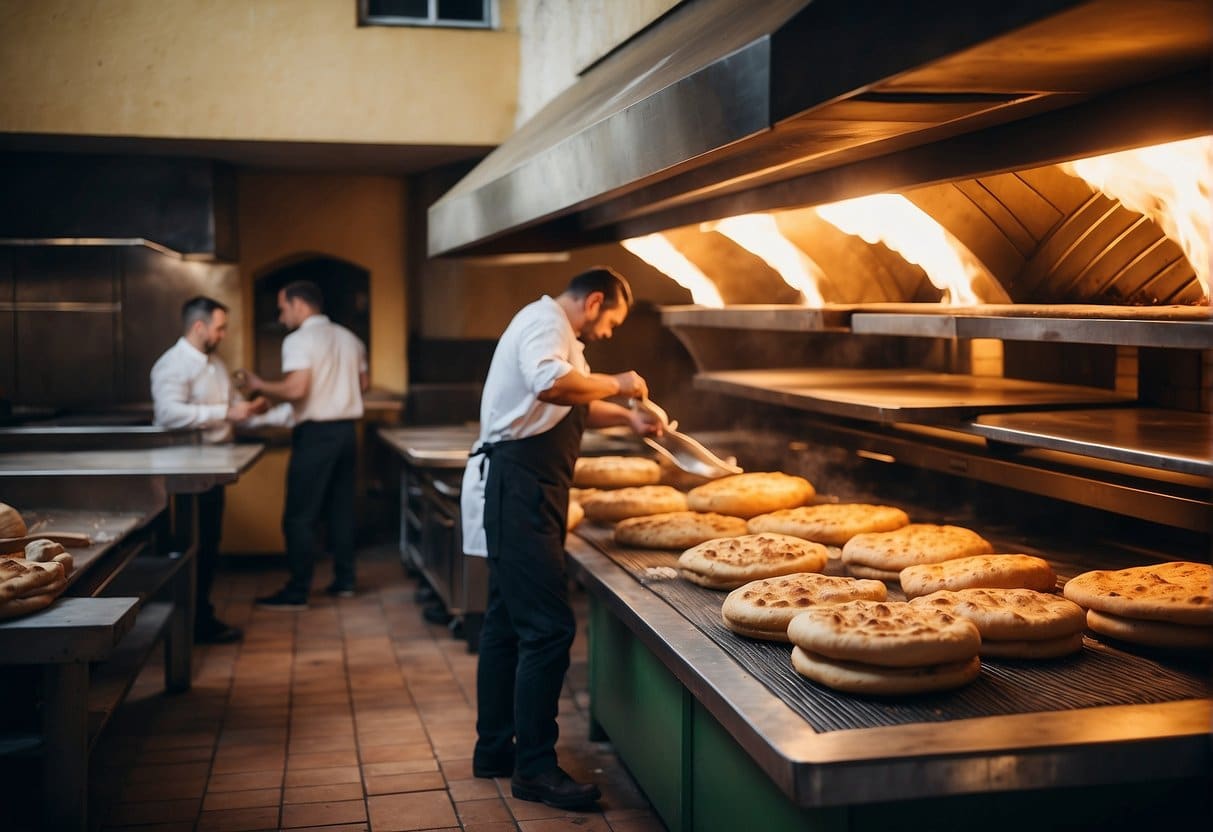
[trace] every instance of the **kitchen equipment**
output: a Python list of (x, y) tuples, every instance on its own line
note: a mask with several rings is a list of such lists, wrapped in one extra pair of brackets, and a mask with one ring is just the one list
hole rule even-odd
[(664, 427), (661, 436), (646, 436), (643, 441), (661, 456), (685, 472), (708, 478), (713, 478), (742, 473), (742, 469), (736, 465), (736, 459), (722, 459), (693, 438), (677, 430), (678, 422), (669, 420), (667, 412), (649, 399), (631, 399), (629, 404), (633, 409), (642, 410), (656, 416)]

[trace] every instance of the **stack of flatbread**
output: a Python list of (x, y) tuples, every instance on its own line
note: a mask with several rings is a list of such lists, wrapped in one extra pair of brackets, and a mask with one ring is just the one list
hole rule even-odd
[(660, 466), (654, 461), (645, 457), (603, 456), (578, 458), (575, 463), (573, 485), (585, 488), (617, 488), (657, 484), (661, 477)]
[(72, 556), (66, 553), (60, 544), (47, 540), (35, 540), (28, 544), (22, 557), (5, 556), (0, 558), (0, 620), (12, 618), (38, 611), (49, 606), (64, 589), (74, 569)]
[(721, 538), (704, 542), (688, 549), (678, 558), (682, 576), (692, 582), (712, 589), (731, 590), (758, 579), (803, 572), (819, 572), (825, 567), (829, 557), (825, 546), (786, 535), (765, 533)]
[(740, 536), (746, 533), (746, 522), (739, 518), (710, 512), (678, 511), (625, 519), (616, 524), (614, 531), (614, 541), (620, 545), (644, 548), (682, 550), (716, 538)]
[(901, 602), (859, 600), (809, 610), (794, 617), (788, 627), (788, 638), (795, 646), (790, 657), (797, 673), (826, 686), (849, 693), (876, 695), (901, 695), (956, 688), (972, 681), (979, 675), (981, 637), (975, 624), (945, 612)]
[(1112, 571), (1093, 571), (1081, 574), (1067, 582), (1063, 590), (1065, 597), (1087, 609), (1086, 624), (1094, 632), (1123, 641), (1155, 647), (1182, 649), (1213, 649), (1213, 567), (1206, 563), (1184, 562), (1169, 562)]
[(730, 592), (722, 606), (722, 619), (726, 627), (736, 633), (753, 638), (788, 642), (787, 630), (792, 618), (808, 609), (862, 599), (881, 601), (888, 597), (884, 582), (831, 576), (814, 573), (796, 573), (777, 577), (752, 581)]
[(802, 505), (815, 495), (814, 487), (806, 479), (777, 472), (756, 472), (727, 476), (692, 489), (687, 496), (689, 508), (696, 511), (715, 512), (745, 518)]
[(858, 534), (892, 531), (907, 525), (910, 521), (905, 512), (895, 507), (864, 504), (822, 504), (780, 510), (756, 516), (748, 520), (748, 528), (752, 533), (771, 532), (792, 535), (827, 545), (842, 546)]
[(910, 600), (912, 606), (932, 609), (971, 621), (981, 633), (981, 656), (989, 656), (1034, 659), (1051, 658), (1070, 654), (1082, 649), (1082, 634), (1086, 624), (1083, 609), (1076, 604), (1057, 595), (1028, 589), (974, 588), (955, 591), (942, 590)]
[(848, 573), (857, 577), (894, 581), (899, 580), (901, 570), (914, 565), (937, 563), (973, 555), (990, 553), (994, 550), (991, 544), (973, 531), (958, 526), (927, 524), (910, 524), (894, 531), (859, 534), (849, 540), (842, 549), (842, 559)]
[(598, 491), (582, 502), (586, 517), (597, 522), (614, 522), (628, 518), (687, 510), (686, 495), (667, 485), (648, 485)]
[(901, 588), (909, 599), (944, 590), (954, 591), (972, 588), (1019, 588), (1051, 593), (1056, 588), (1056, 575), (1048, 562), (1038, 557), (1022, 554), (991, 554), (959, 558), (939, 563), (920, 564), (903, 568), (900, 573)]

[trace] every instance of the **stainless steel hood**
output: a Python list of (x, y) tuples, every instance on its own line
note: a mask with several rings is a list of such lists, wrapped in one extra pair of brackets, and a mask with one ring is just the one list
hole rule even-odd
[(552, 250), (621, 238), (729, 214), (802, 205), (1013, 168), (1213, 131), (1209, 86), (1212, 18), (1210, 0), (1028, 0), (994, 5), (961, 0), (897, 4), (873, 0), (689, 0), (585, 73), (430, 208), (430, 256)]

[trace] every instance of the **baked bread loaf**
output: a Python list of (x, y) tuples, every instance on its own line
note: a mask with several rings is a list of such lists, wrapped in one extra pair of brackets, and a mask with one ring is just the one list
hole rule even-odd
[(65, 580), (64, 565), (55, 561), (39, 563), (13, 558), (0, 559), (0, 604), (32, 594), (40, 588)]
[(585, 516), (592, 520), (602, 522), (614, 522), (632, 517), (688, 510), (685, 494), (669, 486), (661, 485), (649, 485), (599, 491), (584, 501)]
[(747, 533), (745, 523), (742, 519), (709, 512), (680, 511), (625, 519), (617, 523), (614, 530), (614, 541), (620, 545), (644, 548), (682, 550), (714, 538), (737, 536)]
[(1152, 620), (1128, 618), (1091, 609), (1086, 612), (1086, 625), (1093, 632), (1127, 642), (1154, 647), (1187, 650), (1213, 650), (1213, 627), (1178, 624)]
[(817, 572), (824, 568), (828, 560), (828, 553), (824, 546), (787, 535), (765, 534), (745, 535), (710, 540), (687, 549), (679, 558), (682, 576), (695, 583), (714, 589), (735, 589), (753, 580), (801, 572)]
[(841, 546), (858, 534), (891, 531), (907, 525), (910, 519), (902, 509), (889, 506), (864, 504), (822, 504), (780, 510), (751, 518), (748, 522), (750, 533), (771, 532), (791, 535), (828, 545)]
[(907, 598), (914, 598), (942, 590), (959, 590), (971, 588), (1019, 588), (1050, 592), (1056, 587), (1056, 576), (1048, 562), (1040, 558), (1023, 554), (992, 554), (960, 558), (935, 564), (921, 564), (904, 568), (899, 574), (901, 587)]
[(788, 628), (789, 639), (804, 650), (834, 659), (891, 667), (914, 667), (964, 661), (978, 654), (981, 639), (977, 627), (968, 621), (945, 612), (901, 602), (857, 600), (837, 605), (808, 610), (794, 617)]
[(1207, 563), (1183, 562), (1171, 562), (1117, 570), (1098, 570), (1081, 574), (1067, 582), (1063, 590), (1065, 597), (1084, 607), (1120, 617), (1202, 627), (1213, 626), (1213, 566)]
[(0, 503), (0, 538), (13, 538), (26, 536), (28, 532), (26, 524), (20, 513), (13, 507), (4, 503)]
[(659, 482), (661, 474), (659, 466), (655, 461), (642, 457), (603, 456), (599, 457), (581, 457), (576, 460), (574, 469), (573, 484), (579, 487), (606, 488), (615, 488), (655, 484)]
[(910, 524), (894, 531), (860, 534), (850, 539), (842, 549), (843, 562), (849, 566), (855, 564), (896, 573), (910, 566), (935, 563), (974, 555), (990, 553), (994, 550), (989, 542), (971, 530), (956, 526), (931, 524)]
[(887, 597), (887, 589), (882, 582), (830, 576), (816, 573), (797, 573), (752, 581), (730, 592), (723, 603), (721, 612), (724, 625), (736, 633), (754, 638), (788, 642), (787, 627), (793, 617), (809, 608), (862, 599), (881, 601)]
[(1082, 648), (1081, 634), (1086, 625), (1086, 616), (1081, 607), (1057, 595), (1025, 589), (987, 588), (972, 588), (955, 591), (941, 590), (909, 601), (912, 606), (934, 609), (969, 621), (976, 625), (982, 637), (981, 654), (1029, 658), (1044, 658), (1068, 654)]
[(34, 562), (44, 562), (54, 560), (55, 556), (66, 552), (64, 547), (57, 542), (45, 539), (37, 539), (25, 545), (25, 559)]
[(802, 505), (815, 495), (815, 489), (806, 479), (777, 472), (755, 472), (727, 476), (694, 488), (687, 495), (688, 507), (696, 511), (715, 512), (745, 518)]

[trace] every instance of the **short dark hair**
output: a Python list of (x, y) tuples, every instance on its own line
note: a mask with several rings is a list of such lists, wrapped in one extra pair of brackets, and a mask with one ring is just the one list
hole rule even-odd
[(186, 330), (190, 329), (196, 321), (203, 321), (209, 324), (212, 319), (215, 310), (229, 311), (227, 306), (217, 300), (204, 296), (195, 296), (186, 301), (183, 305), (181, 310), (183, 325)]
[(606, 266), (596, 266), (573, 277), (569, 282), (566, 292), (575, 298), (582, 299), (594, 292), (602, 292), (604, 297), (603, 308), (614, 308), (621, 300), (629, 310), (634, 303), (632, 290), (627, 280), (617, 272)]
[(324, 308), (323, 294), (316, 283), (306, 280), (299, 280), (286, 284), (281, 290), (289, 302), (299, 298), (317, 312), (323, 312)]

